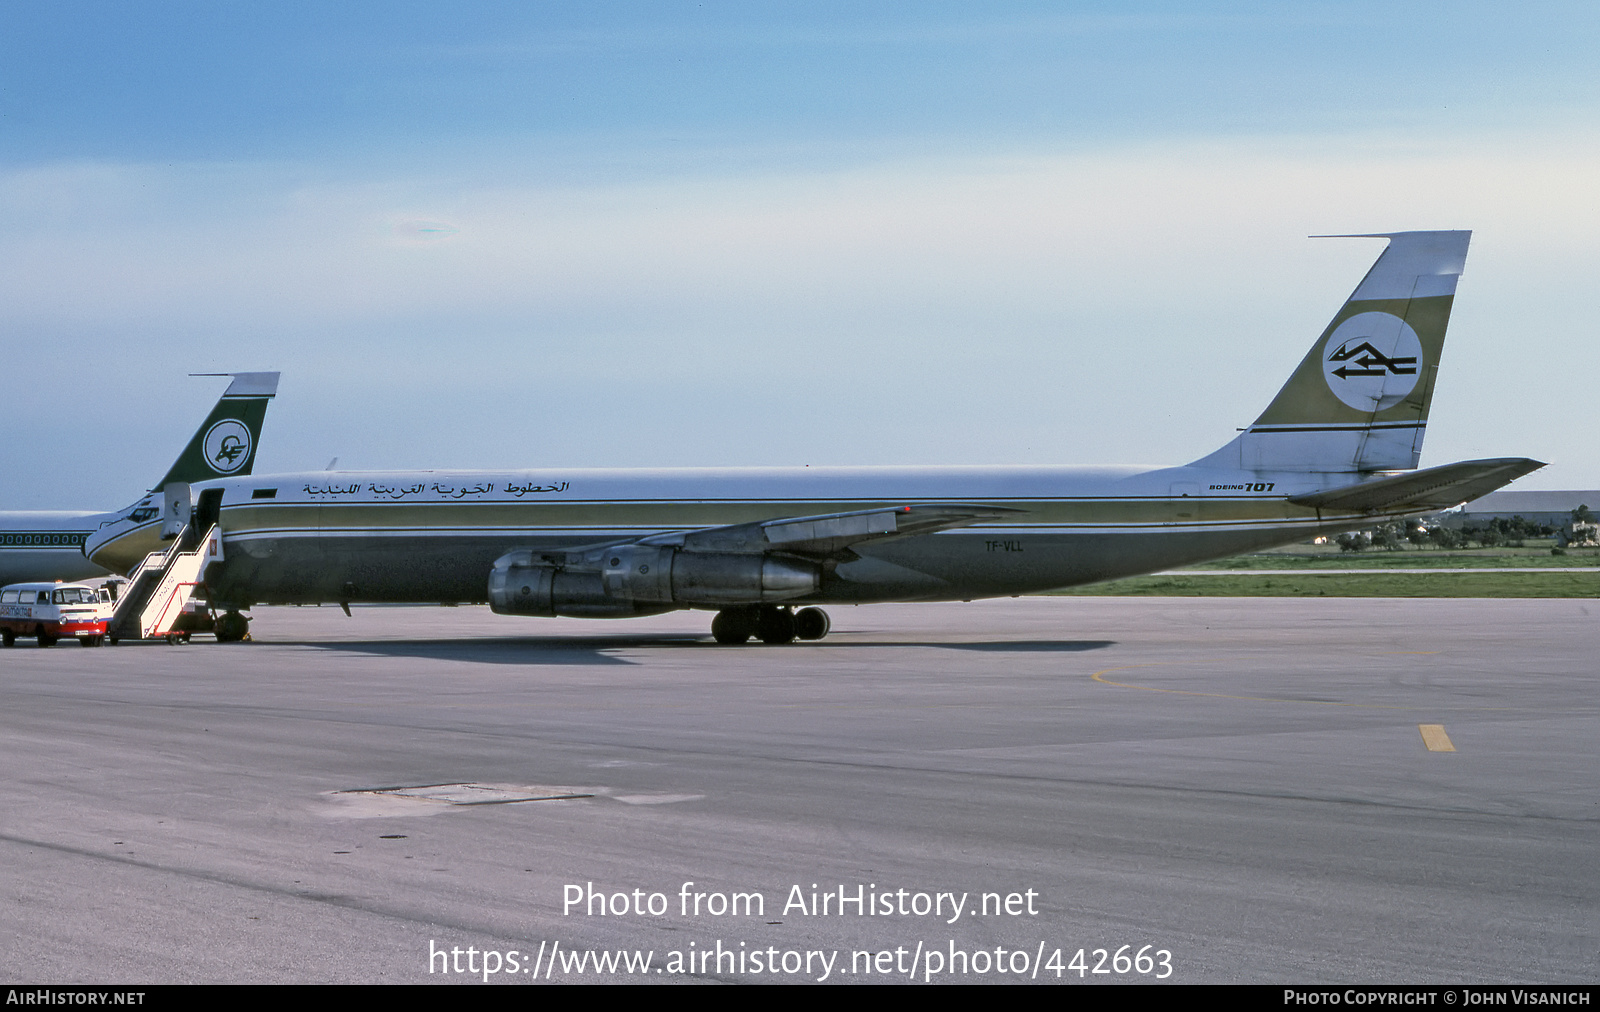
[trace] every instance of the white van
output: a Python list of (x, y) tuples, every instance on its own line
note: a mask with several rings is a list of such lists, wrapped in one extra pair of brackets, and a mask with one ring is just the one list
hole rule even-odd
[(82, 645), (92, 647), (105, 643), (108, 622), (114, 607), (110, 593), (82, 583), (41, 583), (13, 584), (0, 589), (0, 640), (6, 648), (13, 646), (17, 637), (35, 637), (39, 646), (49, 647), (63, 637), (76, 637)]

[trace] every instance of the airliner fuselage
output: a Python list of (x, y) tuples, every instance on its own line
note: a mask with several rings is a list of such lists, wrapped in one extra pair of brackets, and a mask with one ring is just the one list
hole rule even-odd
[[(227, 557), (206, 578), (214, 596), (229, 603), (305, 603), (326, 601), (459, 602), (486, 600), (486, 576), (497, 559), (516, 549), (569, 553), (661, 535), (772, 520), (931, 504), (1004, 508), (1010, 512), (957, 529), (917, 537), (866, 542), (824, 568), (816, 591), (795, 597), (794, 603), (956, 599), (1017, 594), (1130, 575), (1302, 539), (1320, 530), (1349, 528), (1351, 514), (1291, 505), (1286, 497), (1330, 485), (1326, 476), (1306, 473), (1268, 474), (1200, 468), (1078, 468), (971, 466), (617, 470), (545, 469), (535, 471), (313, 472), (211, 482), (195, 488), (221, 487)], [(118, 538), (94, 558), (125, 569), (160, 545), (153, 522)]]
[[(742, 469), (320, 472), (222, 480), (199, 485), (203, 529), (220, 531), (223, 558), (212, 563), (204, 580), (213, 604), (230, 608), (229, 635), (244, 635), (236, 610), (258, 603), (484, 601), (506, 614), (623, 617), (684, 608), (717, 609), (713, 633), (721, 643), (739, 643), (755, 635), (770, 643), (825, 636), (829, 622), (816, 603), (961, 599), (1020, 594), (1154, 571), (1438, 509), (1481, 494), (1541, 465), (1522, 458), (1471, 461), (1417, 470), (1447, 324), (1470, 232), (1388, 233), (1389, 245), (1259, 418), (1213, 454), (1179, 467), (815, 467)], [(155, 527), (127, 522), (101, 531), (87, 548), (96, 563), (124, 569), (157, 547)]]

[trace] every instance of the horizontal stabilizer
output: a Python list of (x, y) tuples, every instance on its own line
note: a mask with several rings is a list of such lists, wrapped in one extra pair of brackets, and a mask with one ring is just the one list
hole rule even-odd
[(687, 551), (710, 552), (757, 553), (776, 551), (805, 556), (824, 557), (845, 551), (849, 546), (867, 541), (926, 534), (967, 526), (1022, 511), (1006, 507), (927, 504), (812, 516), (786, 518), (655, 536), (643, 540), (642, 544), (677, 546)]
[(225, 376), (233, 378), (231, 384), (224, 393), (223, 397), (274, 397), (280, 378), (280, 372), (207, 373), (188, 374), (195, 377)]
[(1454, 463), (1324, 491), (1288, 497), (1291, 504), (1324, 509), (1391, 513), (1398, 512), (1420, 512), (1447, 509), (1482, 496), (1546, 465), (1528, 458), (1495, 458)]

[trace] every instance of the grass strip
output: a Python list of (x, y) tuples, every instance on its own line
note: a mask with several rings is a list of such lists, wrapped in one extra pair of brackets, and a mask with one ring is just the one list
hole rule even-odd
[(1555, 570), (1547, 573), (1428, 573), (1318, 574), (1311, 572), (1281, 576), (1204, 576), (1177, 574), (1137, 577), (1050, 592), (1068, 596), (1243, 597), (1317, 597), (1496, 598), (1594, 598), (1600, 595), (1600, 573), (1565, 573)]

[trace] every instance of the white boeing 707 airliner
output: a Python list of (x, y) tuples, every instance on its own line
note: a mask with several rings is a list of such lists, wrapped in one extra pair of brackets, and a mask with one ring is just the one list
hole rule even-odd
[[(213, 606), (229, 609), (228, 639), (244, 635), (237, 611), (257, 603), (488, 602), (497, 613), (535, 616), (629, 617), (687, 608), (714, 610), (713, 636), (724, 643), (822, 638), (829, 626), (821, 604), (969, 599), (1027, 593), (1156, 571), (1452, 506), (1494, 489), (1543, 464), (1524, 458), (1467, 461), (1416, 471), (1445, 334), (1470, 235), (1467, 231), (1386, 233), (1386, 249), (1261, 416), (1220, 449), (1192, 463), (1169, 467), (841, 467), (612, 470), (557, 468), (509, 471), (310, 472), (227, 479), (196, 485), (222, 531), (223, 557), (204, 576)], [(92, 535), (86, 552), (96, 564), (125, 571), (158, 546), (158, 525), (131, 516)]]

